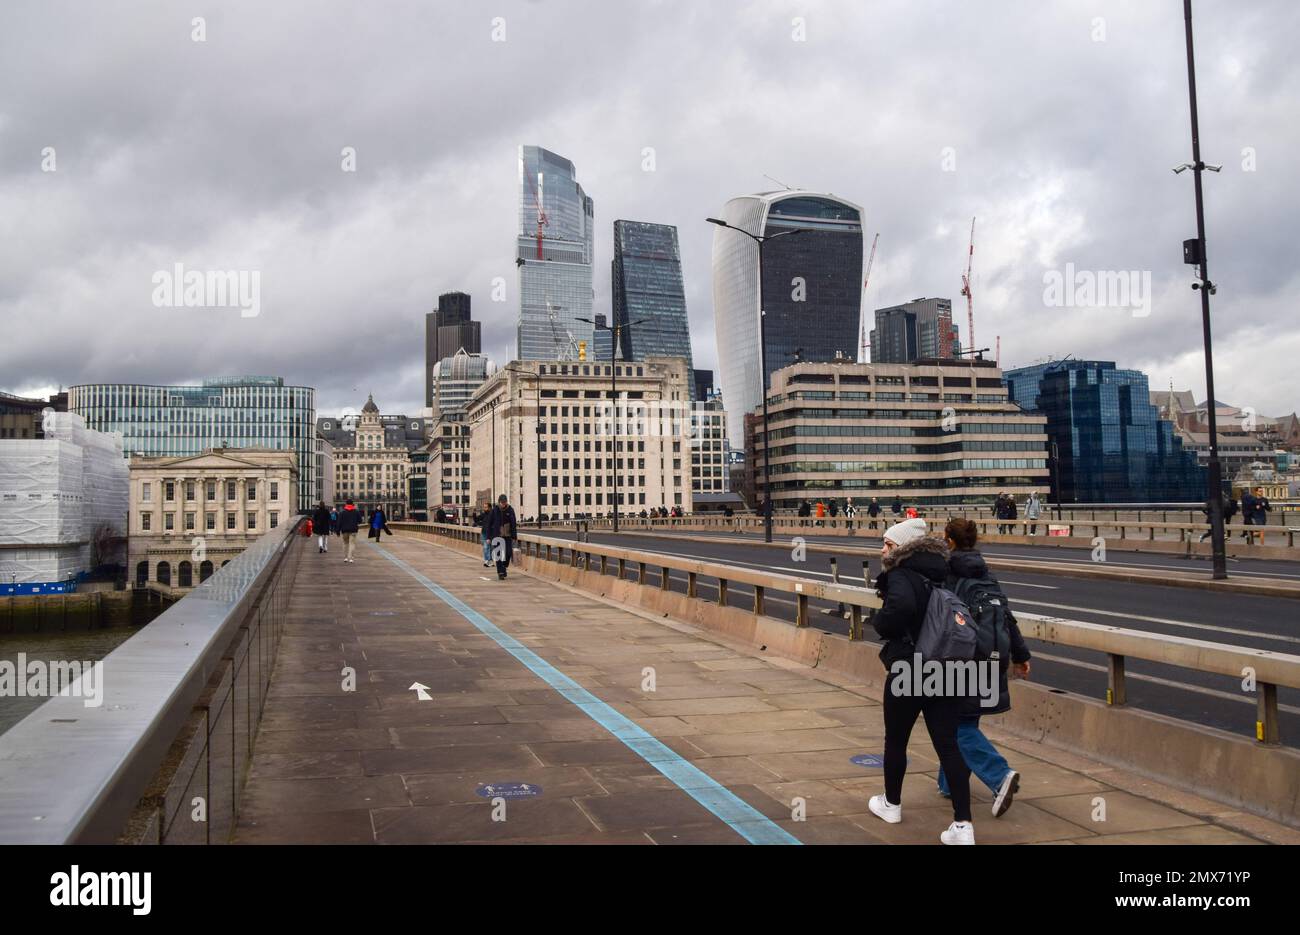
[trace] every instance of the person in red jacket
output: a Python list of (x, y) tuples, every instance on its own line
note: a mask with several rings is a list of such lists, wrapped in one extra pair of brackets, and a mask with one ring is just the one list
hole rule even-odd
[(355, 541), (361, 518), (361, 513), (355, 506), (352, 500), (348, 498), (342, 511), (339, 512), (339, 531), (342, 536), (345, 548), (345, 556), (344, 561), (348, 563), (354, 563), (354, 555)]

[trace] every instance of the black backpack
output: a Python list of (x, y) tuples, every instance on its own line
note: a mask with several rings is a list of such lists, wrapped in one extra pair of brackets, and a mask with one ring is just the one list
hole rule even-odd
[(970, 610), (976, 624), (977, 639), (975, 653), (975, 660), (996, 659), (1001, 667), (1010, 663), (1011, 640), (1008, 621), (1009, 611), (1007, 599), (1000, 586), (993, 577), (985, 576), (978, 578), (956, 578), (952, 590)]

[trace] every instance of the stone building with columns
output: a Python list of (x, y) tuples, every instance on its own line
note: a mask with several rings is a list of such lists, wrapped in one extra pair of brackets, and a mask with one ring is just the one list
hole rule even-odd
[(136, 587), (147, 587), (167, 595), (182, 594), (198, 584), (264, 534), (296, 519), (300, 483), (296, 453), (262, 448), (216, 449), (193, 455), (166, 457), (135, 457), (130, 460), (128, 568)]
[(333, 467), (335, 478), (335, 499), (340, 502), (349, 498), (367, 515), (377, 507), (382, 507), (388, 520), (404, 520), (408, 511), (408, 476), (411, 465), (411, 455), (427, 443), (425, 419), (398, 417), (402, 422), (394, 426), (392, 417), (382, 416), (371, 395), (352, 426), (348, 427), (340, 419), (338, 429), (328, 429), (329, 420), (322, 420), (321, 434), (333, 441)]

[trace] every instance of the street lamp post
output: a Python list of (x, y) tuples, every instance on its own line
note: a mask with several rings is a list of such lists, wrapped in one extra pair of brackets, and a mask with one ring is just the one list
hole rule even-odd
[(1193, 162), (1174, 168), (1176, 174), (1189, 168), (1193, 170), (1197, 228), (1197, 240), (1184, 242), (1184, 262), (1198, 266), (1198, 281), (1192, 284), (1192, 289), (1200, 291), (1207, 392), (1207, 414), (1209, 445), (1207, 472), (1208, 490), (1207, 506), (1211, 526), (1213, 579), (1227, 579), (1222, 484), (1222, 470), (1218, 452), (1216, 406), (1213, 366), (1210, 309), (1210, 295), (1216, 292), (1216, 286), (1208, 277), (1202, 182), (1202, 173), (1207, 168), (1216, 172), (1222, 167), (1207, 165), (1201, 160), (1194, 62), (1191, 0), (1184, 0), (1186, 49)]
[(616, 355), (620, 344), (619, 340), (622, 328), (645, 323), (645, 318), (623, 324), (616, 323), (612, 325), (602, 324), (586, 318), (577, 318), (577, 320), (592, 324), (593, 328), (611, 331), (611, 381), (614, 411), (613, 458), (613, 473), (614, 481), (612, 531), (616, 533), (619, 531), (619, 469), (617, 464), (619, 413), (617, 390), (617, 368)]
[(765, 541), (769, 543), (773, 541), (773, 506), (771, 492), (770, 469), (771, 445), (769, 431), (769, 425), (766, 364), (766, 345), (765, 322), (766, 317), (763, 276), (763, 248), (766, 242), (779, 237), (801, 233), (803, 229), (795, 228), (768, 235), (757, 235), (716, 218), (706, 218), (707, 222), (742, 233), (754, 240), (758, 249), (760, 368), (760, 385), (763, 415), (764, 461), (764, 502), (762, 506), (765, 517), (764, 525)]

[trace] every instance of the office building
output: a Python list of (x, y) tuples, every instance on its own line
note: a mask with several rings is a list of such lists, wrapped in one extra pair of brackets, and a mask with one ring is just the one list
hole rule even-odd
[(730, 438), (743, 438), (743, 415), (759, 406), (772, 374), (798, 358), (809, 362), (831, 361), (840, 356), (856, 360), (862, 311), (863, 232), (861, 207), (828, 194), (789, 190), (738, 197), (727, 202), (720, 219), (751, 234), (763, 236), (783, 235), (763, 247), (762, 292), (766, 306), (766, 374), (760, 373), (758, 245), (753, 239), (737, 231), (719, 227), (714, 232), (712, 263), (714, 310), (722, 389), (726, 397)]
[[(693, 361), (677, 230), (675, 226), (617, 219), (614, 224), (614, 257), (611, 264), (612, 307), (615, 324), (621, 328), (621, 358), (630, 361), (644, 360), (651, 356), (684, 358), (693, 369)], [(690, 393), (694, 396), (693, 380)]]
[[(876, 496), (885, 507), (897, 496), (908, 506), (967, 503), (991, 503), (1000, 491), (1022, 498), (1034, 491), (1045, 492), (1048, 486), (1045, 417), (1025, 413), (1009, 401), (995, 362), (935, 360), (907, 364), (803, 363), (776, 372), (769, 397), (772, 497), (776, 509), (796, 509), (803, 500), (851, 499), (860, 511)], [(746, 455), (760, 501), (763, 496), (763, 461), (767, 454), (760, 408), (747, 420), (753, 437)]]
[(294, 452), (299, 469), (298, 510), (307, 512), (317, 491), (315, 390), (311, 387), (286, 385), (282, 378), (253, 376), (205, 380), (201, 385), (161, 385), (101, 383), (72, 386), (68, 391), (68, 410), (84, 417), (88, 428), (103, 432), (121, 432), (127, 456), (174, 457), (197, 454), (205, 450), (257, 447)]
[(695, 400), (699, 402), (707, 401), (715, 394), (714, 375), (713, 370), (695, 369), (693, 375)]
[(45, 411), (67, 412), (68, 392), (61, 392), (46, 399), (21, 397), (0, 392), (0, 439), (35, 439), (44, 437), (43, 425)]
[(1177, 436), (1172, 423), (1159, 417), (1158, 408), (1151, 404), (1148, 378), (1139, 371), (1118, 369), (1114, 362), (1067, 359), (1008, 370), (1005, 375), (1009, 397), (1024, 410), (1045, 415), (1048, 435), (1058, 454), (1052, 496), (1069, 503), (1131, 503), (1202, 502), (1206, 495), (1207, 474)]
[(955, 358), (960, 348), (957, 329), (952, 319), (951, 300), (942, 298), (919, 298), (900, 305), (875, 310), (875, 328), (870, 332), (871, 362), (907, 363), (921, 359)]
[(609, 329), (609, 323), (605, 314), (597, 314), (594, 318), (596, 325), (593, 334), (593, 342), (585, 358), (594, 361), (610, 361), (614, 355), (613, 343), (615, 334)]
[(436, 416), (444, 418), (463, 414), (467, 403), (477, 390), (496, 369), (490, 359), (480, 353), (468, 353), (462, 349), (438, 361), (433, 370), (434, 389), (432, 407)]
[(572, 162), (538, 146), (519, 147), (519, 206), (516, 248), (520, 304), (517, 332), (517, 357), (521, 360), (578, 359), (580, 346), (592, 346), (592, 324), (577, 319), (592, 319), (592, 268), (594, 253), (594, 204), (578, 183)]
[(611, 399), (611, 363), (525, 360), (498, 371), (479, 391), (468, 406), (472, 503), (507, 494), (520, 518), (542, 515), (554, 518), (611, 514), (614, 503), (616, 471), (620, 511), (628, 515), (662, 507), (691, 511), (692, 427), (688, 368), (684, 358), (651, 358), (645, 361), (617, 362), (618, 406)]
[(462, 349), (471, 355), (481, 353), (481, 323), (471, 319), (471, 300), (468, 294), (461, 292), (450, 292), (439, 296), (437, 310), (426, 314), (425, 370), (426, 388), (425, 406), (432, 407), (435, 386), (434, 369), (440, 361), (455, 354)]
[(128, 564), (136, 587), (148, 587), (168, 595), (178, 595), (197, 585), (266, 533), (293, 519), (297, 512), (299, 476), (294, 452), (254, 447), (236, 449), (209, 449), (194, 455), (132, 458), (130, 462), (130, 527)]
[(321, 419), (320, 432), (334, 446), (335, 495), (338, 500), (352, 499), (358, 508), (367, 513), (381, 507), (389, 520), (405, 519), (408, 509), (408, 478), (412, 455), (422, 450), (427, 443), (428, 420), (422, 417), (382, 416), (371, 395), (358, 417), (339, 420)]
[(728, 446), (726, 416), (720, 397), (700, 398), (697, 389), (697, 397), (692, 406), (691, 484), (694, 495), (727, 493), (730, 489), (730, 474), (727, 461)]

